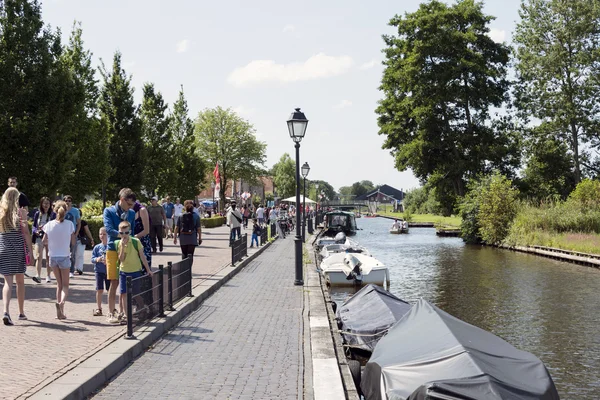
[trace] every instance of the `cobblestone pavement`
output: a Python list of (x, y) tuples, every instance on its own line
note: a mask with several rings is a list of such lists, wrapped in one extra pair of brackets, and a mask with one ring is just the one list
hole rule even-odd
[[(26, 278), (26, 290), (25, 310), (28, 321), (17, 321), (18, 309), (16, 298), (16, 291), (13, 287), (10, 309), (15, 326), (10, 327), (0, 324), (0, 357), (3, 367), (0, 367), (0, 398), (7, 399), (25, 397), (39, 390), (44, 386), (125, 333), (125, 327), (117, 325), (109, 325), (104, 317), (93, 317), (92, 313), (95, 306), (95, 283), (93, 267), (90, 263), (91, 251), (87, 251), (85, 257), (84, 276), (77, 275), (71, 280), (70, 291), (65, 309), (68, 319), (63, 321), (55, 320), (55, 282), (38, 284)], [(231, 261), (231, 252), (228, 246), (229, 230), (226, 226), (203, 230), (203, 244), (195, 250), (193, 272), (194, 286), (207, 279), (226, 266)], [(153, 255), (153, 269), (170, 261), (176, 262), (181, 258), (179, 246), (173, 246), (173, 240), (169, 239), (165, 244), (164, 251)], [(32, 277), (35, 269), (29, 266), (28, 272)], [(106, 314), (106, 293), (103, 303)], [(42, 274), (44, 283), (45, 273), (44, 267)], [(253, 249), (248, 249), (251, 255)]]
[(162, 398), (189, 399), (303, 399), (303, 334), (302, 324), (303, 288), (294, 286), (294, 264), (293, 237), (283, 240), (278, 240), (186, 318), (175, 328), (135, 361), (93, 398), (98, 399), (139, 399)]

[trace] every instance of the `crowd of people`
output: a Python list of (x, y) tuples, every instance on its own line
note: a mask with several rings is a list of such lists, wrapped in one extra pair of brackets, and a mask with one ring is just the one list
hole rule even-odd
[[(33, 217), (31, 234), (28, 225), (28, 208), (30, 204), (26, 195), (17, 189), (17, 177), (9, 177), (7, 188), (0, 201), (0, 274), (5, 279), (2, 291), (3, 305), (3, 323), (9, 326), (14, 324), (9, 311), (13, 284), (16, 283), (19, 320), (27, 320), (24, 308), (25, 298), (25, 281), (27, 266), (35, 266), (36, 275), (31, 277), (36, 283), (42, 283), (41, 274), (44, 262), (46, 266), (46, 284), (56, 280), (56, 319), (66, 319), (65, 306), (69, 291), (70, 280), (75, 277), (74, 273), (83, 274), (85, 249), (89, 245), (93, 248), (91, 258), (94, 269), (96, 284), (96, 307), (93, 311), (93, 316), (103, 316), (102, 301), (104, 290), (108, 292), (108, 305), (107, 322), (112, 323), (123, 323), (126, 319), (124, 312), (127, 277), (137, 278), (145, 274), (152, 275), (152, 254), (158, 251), (163, 251), (163, 237), (172, 238), (175, 245), (179, 241), (183, 259), (193, 254), (195, 247), (202, 243), (200, 215), (201, 211), (190, 199), (181, 204), (179, 197), (174, 204), (167, 198), (158, 206), (156, 197), (151, 199), (151, 205), (146, 206), (138, 201), (135, 193), (129, 188), (120, 189), (118, 202), (103, 211), (103, 226), (99, 231), (100, 243), (96, 244), (86, 222), (82, 218), (80, 210), (73, 206), (73, 197), (66, 195), (53, 203), (49, 197), (43, 197)], [(117, 288), (120, 294), (119, 311), (116, 307)]]

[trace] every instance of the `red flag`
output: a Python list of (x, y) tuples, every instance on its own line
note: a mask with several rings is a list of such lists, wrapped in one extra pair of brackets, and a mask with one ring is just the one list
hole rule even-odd
[(218, 163), (217, 163), (215, 168), (213, 172), (213, 175), (216, 183), (220, 183), (220, 179)]

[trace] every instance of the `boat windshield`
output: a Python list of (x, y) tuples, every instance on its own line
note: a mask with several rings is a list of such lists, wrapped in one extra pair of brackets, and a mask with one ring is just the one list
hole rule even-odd
[(341, 214), (338, 214), (330, 216), (329, 223), (328, 225), (331, 227), (335, 227), (339, 226), (340, 227), (344, 227), (347, 225), (347, 221), (348, 217), (345, 215)]

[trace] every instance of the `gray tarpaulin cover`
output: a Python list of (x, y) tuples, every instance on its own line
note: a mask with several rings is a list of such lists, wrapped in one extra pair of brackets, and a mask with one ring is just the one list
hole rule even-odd
[(336, 313), (342, 335), (345, 341), (350, 347), (372, 352), (380, 338), (387, 333), (387, 329), (393, 325), (411, 309), (411, 305), (376, 285), (369, 284), (356, 293), (339, 307)]
[(366, 399), (414, 400), (433, 399), (525, 399), (558, 400), (559, 396), (550, 375), (542, 362), (532, 354), (517, 349), (497, 336), (458, 319), (423, 300), (419, 300), (404, 317), (388, 330), (388, 334), (379, 341), (363, 372), (361, 386)]

